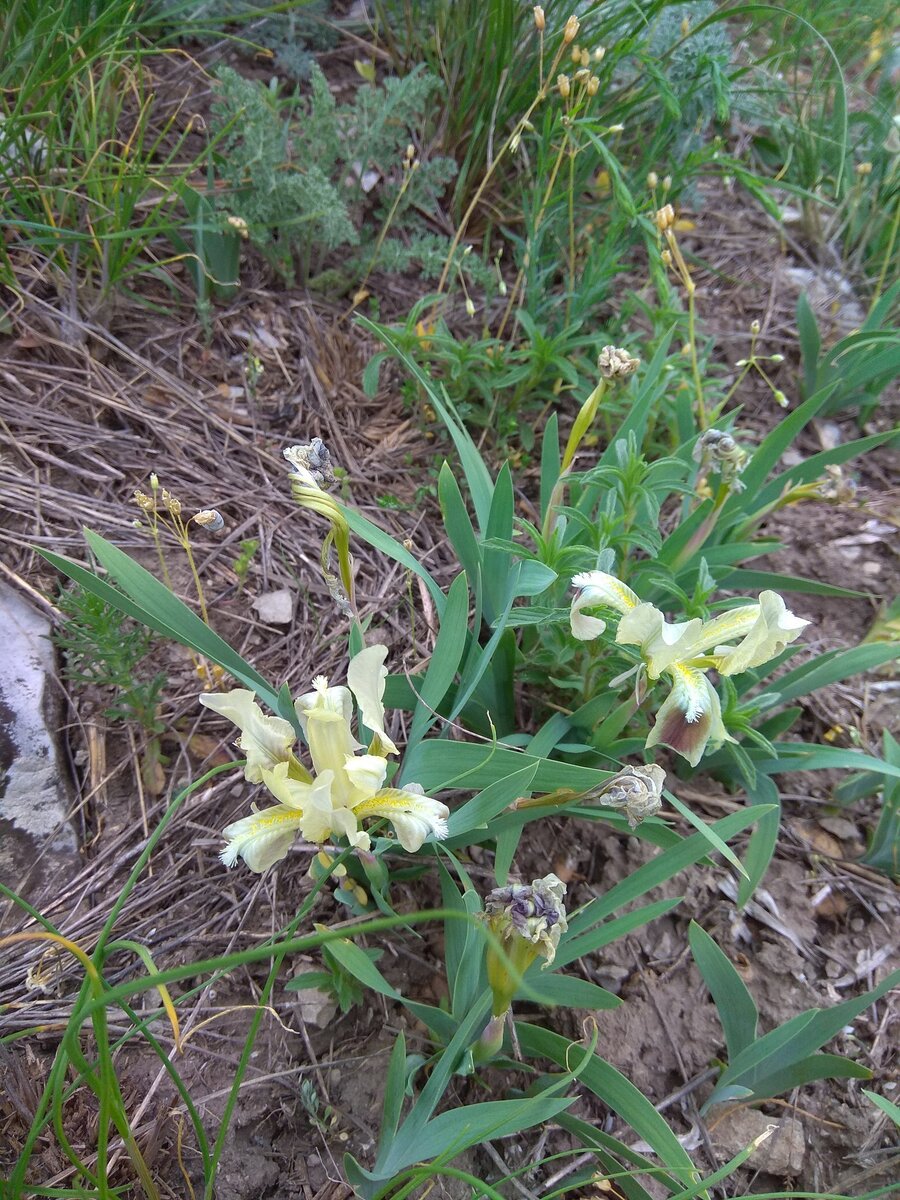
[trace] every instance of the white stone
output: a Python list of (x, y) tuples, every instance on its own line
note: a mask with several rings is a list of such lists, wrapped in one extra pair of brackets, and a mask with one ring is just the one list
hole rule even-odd
[(289, 589), (285, 588), (261, 594), (251, 603), (263, 623), (274, 625), (289, 625), (293, 619), (295, 603), (295, 596)]
[(77, 850), (76, 834), (68, 816), (68, 788), (59, 763), (55, 731), (47, 727), (47, 681), (54, 675), (55, 665), (49, 622), (12, 589), (0, 583), (0, 759), (6, 766), (5, 780), (0, 786), (0, 818), (10, 822), (13, 828), (38, 838), (52, 851), (63, 852)]

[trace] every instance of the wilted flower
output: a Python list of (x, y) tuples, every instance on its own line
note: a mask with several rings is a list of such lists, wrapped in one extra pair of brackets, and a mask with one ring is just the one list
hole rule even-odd
[(665, 771), (655, 763), (647, 766), (627, 766), (590, 795), (602, 800), (605, 805), (615, 808), (623, 808), (631, 828), (635, 828), (641, 821), (659, 811), (662, 805), (662, 791), (666, 776)]
[[(241, 857), (252, 871), (261, 872), (286, 856), (298, 830), (307, 841), (322, 844), (335, 835), (345, 837), (351, 845), (367, 850), (371, 840), (360, 824), (367, 817), (384, 817), (392, 823), (403, 848), (416, 852), (430, 835), (439, 839), (447, 835), (448, 808), (414, 784), (401, 788), (385, 787), (388, 755), (398, 750), (383, 729), (386, 646), (373, 644), (350, 659), (346, 687), (331, 687), (323, 676), (314, 679), (314, 690), (296, 699), (294, 707), (309, 748), (313, 769), (311, 773), (295, 754), (296, 734), (293, 725), (283, 718), (264, 715), (248, 688), (200, 697), (201, 703), (233, 721), (241, 731), (238, 744), (246, 757), (244, 773), (248, 782), (263, 783), (278, 803), (228, 825), (224, 831), (227, 844), (220, 858), (230, 867)], [(360, 709), (362, 722), (375, 736), (363, 754), (351, 728), (354, 697)]]
[(734, 675), (768, 662), (798, 637), (809, 622), (792, 615), (777, 592), (763, 591), (757, 603), (729, 609), (705, 622), (698, 618), (669, 624), (662, 612), (650, 603), (642, 602), (635, 592), (616, 577), (601, 571), (582, 572), (572, 580), (576, 591), (569, 614), (573, 635), (580, 640), (591, 640), (603, 634), (607, 622), (584, 611), (589, 608), (608, 607), (620, 613), (615, 642), (637, 646), (648, 678), (653, 682), (665, 674), (671, 682), (671, 691), (661, 707), (646, 743), (647, 748), (663, 742), (696, 766), (710, 742), (734, 741), (723, 725), (719, 697), (705, 673), (710, 667), (723, 676)]
[(545, 967), (552, 964), (561, 935), (568, 928), (563, 900), (567, 887), (555, 874), (549, 874), (529, 885), (515, 884), (492, 890), (485, 899), (485, 917), (489, 928), (500, 943), (503, 955), (489, 944), (486, 961), (488, 980), (493, 993), (493, 1012), (495, 1017), (504, 1014), (509, 1008), (522, 976), (539, 955), (545, 958)]
[(220, 513), (216, 510), (202, 510), (194, 515), (192, 519), (193, 523), (212, 532), (217, 532), (224, 528), (224, 520)]
[(601, 351), (598, 357), (598, 368), (603, 378), (609, 380), (627, 378), (635, 372), (640, 365), (640, 360), (632, 355), (627, 350), (610, 345), (606, 345)]
[(857, 491), (856, 481), (851, 477), (845, 475), (841, 467), (835, 464), (828, 464), (825, 468), (825, 477), (817, 482), (817, 491), (820, 498), (835, 503), (850, 503), (855, 499)]
[(308, 443), (303, 443), (288, 447), (282, 453), (294, 473), (300, 476), (303, 482), (308, 486), (322, 487), (334, 483), (335, 477), (329, 451), (321, 438), (315, 437)]
[(708, 429), (700, 436), (695, 444), (692, 454), (693, 459), (705, 470), (714, 469), (720, 473), (724, 482), (735, 491), (744, 490), (739, 475), (745, 468), (749, 460), (749, 454), (742, 449), (730, 434), (714, 429)]

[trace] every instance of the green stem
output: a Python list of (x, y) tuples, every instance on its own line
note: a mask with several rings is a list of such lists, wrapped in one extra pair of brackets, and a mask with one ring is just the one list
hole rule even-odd
[(890, 232), (888, 244), (882, 265), (869, 308), (869, 314), (873, 310), (879, 299), (885, 283), (895, 244), (900, 224), (900, 196), (898, 196)]

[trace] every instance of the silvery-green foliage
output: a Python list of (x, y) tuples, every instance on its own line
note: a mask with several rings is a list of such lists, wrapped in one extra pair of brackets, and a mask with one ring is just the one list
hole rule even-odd
[[(224, 214), (246, 220), (250, 237), (286, 279), (291, 280), (299, 267), (303, 277), (321, 269), (323, 252), (359, 245), (364, 227), (373, 239), (378, 225), (365, 217), (373, 210), (380, 221), (393, 212), (393, 229), (401, 225), (408, 238), (426, 232), (422, 213), (432, 209), (456, 171), (453, 161), (440, 156), (405, 166), (407, 146), (416, 144), (416, 134), (438, 80), (421, 72), (359, 88), (350, 104), (338, 105), (320, 68), (312, 67), (307, 94), (279, 97), (275, 80), (268, 86), (244, 78), (229, 68), (220, 68), (218, 94), (212, 113), (213, 133), (223, 132), (219, 172), (231, 189), (218, 200)], [(367, 265), (370, 255), (364, 248), (357, 257)]]
[[(358, 236), (340, 192), (320, 165), (301, 152), (293, 139), (290, 120), (282, 112), (275, 87), (245, 79), (229, 68), (219, 70), (219, 93), (212, 109), (213, 130), (226, 129), (220, 145), (219, 171), (230, 190), (219, 201), (224, 212), (241, 217), (248, 225), (250, 237), (288, 281), (294, 277), (296, 254), (308, 257), (309, 248), (315, 245), (330, 249), (356, 244)], [(288, 101), (288, 113), (295, 105)]]
[(691, 2), (665, 7), (653, 22), (646, 49), (659, 64), (681, 109), (679, 150), (686, 153), (697, 147), (712, 120), (724, 121), (728, 118), (732, 101), (732, 85), (729, 71), (732, 55), (732, 44), (725, 22), (719, 21), (698, 29), (717, 10), (713, 0), (691, 0)]

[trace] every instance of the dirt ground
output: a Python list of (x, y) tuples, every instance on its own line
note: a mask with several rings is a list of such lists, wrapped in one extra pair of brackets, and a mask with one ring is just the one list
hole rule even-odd
[[(129, 306), (115, 315), (107, 331), (61, 315), (53, 297), (36, 284), (0, 348), (0, 390), (3, 575), (50, 610), (57, 584), (34, 545), (81, 557), (83, 523), (139, 555), (148, 555), (129, 496), (153, 471), (191, 510), (215, 505), (226, 519), (226, 533), (203, 544), (201, 566), (215, 626), (268, 674), (297, 688), (338, 665), (346, 637), (318, 568), (320, 528), (290, 501), (279, 450), (318, 434), (347, 473), (343, 494), (413, 549), (444, 582), (453, 566), (432, 499), (417, 491), (436, 462), (441, 433), (403, 403), (397, 372), (385, 371), (377, 398), (364, 396), (360, 375), (374, 347), (338, 310), (295, 292), (278, 294), (261, 281), (230, 309), (217, 312), (210, 340), (184, 313), (172, 321)], [(830, 798), (837, 775), (783, 777), (784, 834), (755, 906), (739, 913), (723, 866), (686, 870), (657, 894), (684, 897), (677, 910), (577, 968), (626, 1001), (617, 1011), (597, 1013), (600, 1052), (662, 1109), (706, 1170), (744, 1145), (738, 1113), (697, 1114), (710, 1088), (710, 1054), (724, 1050), (718, 1019), (685, 946), (689, 919), (700, 921), (732, 958), (757, 1000), (763, 1032), (810, 1006), (830, 1006), (871, 986), (900, 963), (900, 894), (887, 879), (857, 863), (878, 812), (872, 800), (838, 812)], [(348, 1148), (366, 1162), (377, 1137), (380, 1088), (394, 1034), (404, 1028), (412, 1050), (423, 1044), (422, 1031), (397, 1007), (369, 994), (361, 1008), (328, 1018), (282, 985), (303, 964), (295, 961), (283, 975), (265, 1015), (220, 1170), (218, 1194), (231, 1200), (344, 1197), (341, 1156)], [(73, 939), (90, 946), (151, 825), (183, 783), (223, 757), (224, 729), (198, 708), (195, 669), (186, 655), (168, 647), (164, 787), (143, 787), (128, 740), (102, 718), (102, 696), (70, 695), (65, 739), (81, 800), (76, 817), (83, 849), (67, 877), (31, 887), (30, 899)], [(120, 933), (148, 945), (159, 968), (257, 944), (289, 921), (308, 889), (309, 849), (298, 845), (282, 866), (260, 879), (241, 868), (226, 873), (217, 860), (222, 825), (246, 808), (247, 785), (227, 775), (190, 799), (118, 921)], [(773, 569), (863, 589), (867, 599), (791, 596), (792, 609), (814, 622), (808, 643), (817, 650), (856, 644), (898, 587), (896, 461), (881, 451), (859, 465), (859, 500), (845, 507), (798, 505), (770, 521), (766, 531), (786, 547), (768, 558)], [(748, 1164), (730, 1185), (754, 1193), (790, 1187), (856, 1194), (900, 1177), (900, 1156), (885, 1117), (874, 1115), (856, 1080), (811, 1084), (764, 1108), (773, 1121), (793, 1120), (794, 1154), (779, 1174)], [(741, 219), (714, 196), (698, 217), (692, 252), (716, 264), (700, 288), (701, 311), (726, 360), (737, 356), (751, 316), (763, 313), (763, 335), (797, 364), (789, 294), (777, 291), (775, 265), (797, 261), (766, 218), (746, 208)], [(43, 1033), (11, 1044), (0, 1059), (0, 1167), (14, 1162), (78, 980), (76, 969), (35, 952), (0, 960), (0, 1027), (7, 1033), (41, 1024)], [(265, 971), (254, 967), (204, 987), (183, 1013), (186, 1044), (179, 1066), (208, 1125), (220, 1117)], [(569, 882), (572, 906), (602, 893), (654, 853), (648, 845), (604, 826), (558, 819), (530, 827), (518, 868), (524, 879), (554, 869)], [(152, 1053), (131, 1044), (118, 1054), (118, 1071), (148, 1159), (176, 1196), (197, 1176), (197, 1153), (174, 1094)], [(412, 671), (428, 658), (434, 640), (405, 573), (356, 546), (360, 609), (401, 666)], [(875, 750), (897, 699), (897, 676), (883, 672), (820, 692), (804, 703), (803, 735)], [(829, 1048), (871, 1068), (874, 1089), (897, 1100), (900, 1009), (896, 995), (874, 1005)], [(435, 1002), (443, 992), (437, 943), (392, 943), (380, 965), (390, 979), (417, 998)], [(486, 1178), (570, 1143), (552, 1128), (498, 1144), (501, 1163), (481, 1152), (473, 1160)], [(674, 783), (675, 793), (709, 820), (743, 805), (712, 782)], [(297, 605), (290, 626), (264, 627), (249, 601), (287, 586)], [(65, 1159), (46, 1142), (34, 1160), (34, 1178), (56, 1187), (68, 1177)], [(75, 1147), (90, 1142), (93, 1114), (76, 1098), (67, 1114)], [(615, 1118), (584, 1091), (572, 1112), (622, 1135)], [(832, 429), (814, 428), (796, 450), (813, 454), (824, 436), (852, 437), (852, 420), (838, 416)], [(557, 1011), (530, 1015), (577, 1038), (585, 1014)], [(240, 541), (261, 541), (245, 586), (232, 569)], [(258, 390), (248, 391), (242, 368), (250, 346), (266, 367)], [(761, 430), (772, 417), (763, 394), (750, 390), (746, 412)], [(312, 917), (328, 924), (346, 915), (325, 895)], [(420, 906), (433, 898), (402, 884), (397, 902)], [(111, 980), (128, 978), (135, 968), (125, 955), (112, 959)], [(41, 960), (44, 990), (28, 988), (25, 972)], [(0, 911), (5, 932), (27, 924), (5, 905)], [(490, 888), (489, 862), (476, 857), (471, 870)], [(549, 1184), (524, 1176), (526, 1197)], [(419, 610), (411, 638), (410, 605)]]

